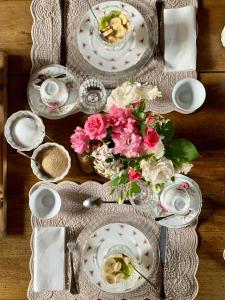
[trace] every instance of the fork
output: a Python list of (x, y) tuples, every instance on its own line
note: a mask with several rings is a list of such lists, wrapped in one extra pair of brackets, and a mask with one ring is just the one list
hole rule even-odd
[(74, 268), (73, 263), (73, 254), (75, 250), (76, 246), (76, 242), (72, 239), (70, 239), (68, 243), (67, 241), (67, 246), (69, 253), (70, 259), (71, 275), (70, 285), (69, 287), (70, 293), (74, 295), (79, 293), (79, 291), (75, 276)]
[(155, 51), (154, 52), (154, 56), (156, 60), (160, 60), (158, 59), (162, 58), (163, 52), (161, 46), (161, 20), (162, 10), (164, 6), (164, 0), (157, 0), (156, 3), (156, 8), (158, 24), (158, 39)]

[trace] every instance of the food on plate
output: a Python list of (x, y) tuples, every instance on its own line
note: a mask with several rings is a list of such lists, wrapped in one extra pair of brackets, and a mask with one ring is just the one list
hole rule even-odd
[(107, 15), (106, 15), (100, 19), (99, 24), (99, 29), (103, 38), (103, 39), (112, 44), (114, 44), (119, 43), (123, 41), (126, 35), (131, 29), (132, 25), (131, 26), (131, 22), (129, 19), (123, 12), (115, 10), (113, 10)]
[(117, 254), (113, 254), (106, 258), (103, 264), (103, 276), (106, 282), (110, 284), (115, 284), (119, 283), (123, 280), (128, 280), (131, 276), (133, 274), (134, 270), (131, 263), (131, 258), (125, 255), (120, 253), (115, 253)]

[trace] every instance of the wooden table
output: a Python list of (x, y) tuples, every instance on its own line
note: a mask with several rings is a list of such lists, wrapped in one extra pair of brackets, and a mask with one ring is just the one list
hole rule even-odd
[[(225, 0), (200, 0), (198, 17), (199, 27), (198, 50), (198, 65), (199, 77), (206, 87), (207, 93), (207, 99), (205, 105), (200, 111), (187, 116), (176, 113), (169, 114), (176, 124), (176, 137), (185, 137), (193, 141), (201, 152), (202, 157), (196, 162), (191, 177), (199, 183), (204, 197), (204, 204), (198, 227), (199, 239), (199, 247), (198, 251), (200, 262), (197, 276), (200, 288), (197, 300), (225, 300), (225, 262), (223, 258), (223, 251), (225, 247), (225, 195), (224, 191), (225, 173), (225, 132), (224, 128), (225, 114), (225, 50), (220, 43), (220, 35), (225, 22)], [(31, 232), (30, 219), (30, 211), (28, 205), (28, 190), (37, 180), (33, 175), (29, 166), (29, 162), (24, 157), (20, 157), (13, 149), (8, 148), (8, 236), (0, 241), (0, 300), (7, 299), (7, 300), (26, 299), (26, 293), (30, 277), (28, 265), (30, 256), (30, 248), (29, 241)], [(26, 88), (29, 77), (30, 66), (30, 49), (32, 43), (30, 33), (32, 21), (29, 9), (31, 0), (0, 0), (0, 49), (7, 51), (9, 55), (8, 110), (9, 115), (18, 110), (28, 108), (26, 97)], [(47, 134), (69, 148), (69, 137), (75, 127), (84, 122), (84, 116), (79, 114), (67, 118), (59, 122), (45, 120)], [(83, 173), (75, 156), (71, 151), (73, 162), (72, 170), (67, 179), (82, 182), (92, 179), (102, 181), (103, 179), (94, 175), (88, 176)]]

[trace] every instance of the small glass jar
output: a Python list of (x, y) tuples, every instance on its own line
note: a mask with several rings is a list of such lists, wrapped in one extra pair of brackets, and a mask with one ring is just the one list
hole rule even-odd
[(107, 93), (105, 88), (103, 84), (99, 81), (95, 79), (88, 79), (81, 84), (79, 91), (79, 95), (80, 105), (81, 111), (85, 113), (86, 114), (95, 114), (100, 112), (103, 111), (106, 105), (107, 99)]

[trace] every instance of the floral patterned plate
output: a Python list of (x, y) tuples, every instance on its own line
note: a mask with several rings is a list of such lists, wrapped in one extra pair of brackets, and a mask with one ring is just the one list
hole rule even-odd
[[(172, 184), (181, 184), (187, 191), (190, 197), (190, 207), (191, 211), (188, 215), (184, 216), (178, 215), (170, 217), (167, 219), (162, 220), (158, 222), (161, 225), (170, 228), (182, 228), (187, 226), (193, 223), (198, 217), (201, 211), (202, 203), (202, 195), (200, 189), (198, 185), (195, 181), (188, 177), (180, 174), (176, 174), (175, 177), (175, 182), (170, 181), (164, 186), (166, 187)], [(152, 202), (152, 206), (151, 213), (155, 216), (165, 216), (171, 213), (165, 211), (161, 205), (160, 206), (160, 201), (158, 202)]]
[(107, 253), (112, 247), (119, 246), (127, 247), (132, 254), (132, 256), (136, 258), (139, 265), (139, 268), (146, 277), (150, 277), (150, 275), (154, 273), (159, 257), (158, 250), (153, 240), (154, 236), (153, 232), (148, 235), (152, 237), (152, 241), (145, 236), (141, 231), (131, 225), (120, 223), (113, 223), (104, 226), (96, 230), (90, 237), (85, 246), (83, 256), (83, 263), (84, 269), (90, 281), (104, 291), (111, 293), (124, 293), (129, 292), (141, 286), (146, 281), (141, 277), (137, 276), (135, 280), (128, 281), (126, 285), (122, 282), (117, 284), (109, 284), (104, 281), (102, 277), (102, 269), (104, 258)]
[[(67, 68), (63, 66), (59, 65), (50, 65), (45, 67), (44, 67), (37, 71), (32, 75), (28, 84), (27, 94), (30, 107), (33, 112), (40, 116), (44, 117), (48, 119), (60, 119), (65, 117), (71, 114), (79, 112), (79, 102), (78, 98), (79, 94), (79, 79)], [(40, 94), (40, 89), (36, 86), (40, 86), (45, 80), (51, 78), (57, 78), (63, 81), (68, 89), (69, 95), (67, 102), (62, 107), (56, 99), (50, 105), (46, 105), (42, 100)]]
[(130, 4), (117, 1), (107, 1), (94, 6), (93, 9), (97, 17), (104, 14), (104, 11), (109, 9), (110, 6), (125, 10), (131, 17), (133, 24), (133, 31), (128, 40), (122, 48), (118, 50), (106, 48), (102, 44), (95, 29), (96, 25), (96, 21), (93, 16), (90, 10), (85, 14), (78, 29), (78, 44), (79, 50), (85, 60), (89, 62), (92, 66), (101, 71), (114, 73), (126, 70), (137, 64), (141, 59), (149, 46), (148, 29), (144, 18), (138, 10)]

